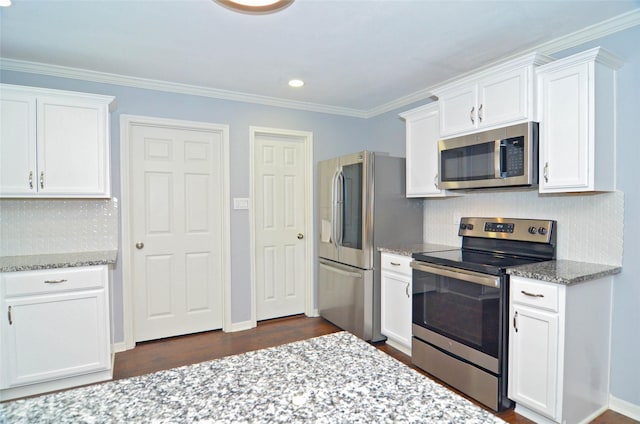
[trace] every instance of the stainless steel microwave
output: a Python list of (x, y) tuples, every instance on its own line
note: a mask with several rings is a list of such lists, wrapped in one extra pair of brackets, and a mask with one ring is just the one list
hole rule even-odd
[(538, 184), (538, 123), (533, 122), (524, 123), (487, 131), (439, 141), (438, 145), (439, 189), (460, 189), (517, 186), (530, 186)]

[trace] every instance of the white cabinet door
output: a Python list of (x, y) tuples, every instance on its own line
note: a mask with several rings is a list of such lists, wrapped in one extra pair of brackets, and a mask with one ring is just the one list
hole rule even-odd
[(509, 353), (509, 375), (508, 394), (509, 398), (517, 402), (521, 402), (533, 410), (552, 419), (556, 417), (556, 410), (558, 379), (558, 314), (518, 305), (512, 305), (511, 312), (512, 324), (510, 330)]
[(541, 132), (540, 139), (542, 144), (541, 149), (540, 173), (542, 177), (540, 183), (540, 192), (571, 191), (589, 188), (590, 150), (594, 148), (588, 140), (589, 128), (588, 104), (585, 97), (588, 93), (588, 84), (589, 78), (588, 65), (584, 64), (579, 66), (547, 73), (542, 73), (540, 81), (541, 86), (542, 112)]
[(381, 253), (381, 333), (388, 338), (387, 342), (391, 345), (410, 355), (411, 351), (411, 315), (412, 305), (411, 301), (412, 289), (411, 269), (409, 265), (411, 258), (387, 253)]
[(508, 72), (504, 72), (492, 77), (481, 80), (478, 85), (479, 101), (477, 108), (477, 128), (490, 127), (505, 123), (513, 123), (527, 120), (529, 116), (529, 95), (530, 91), (527, 68), (519, 68)]
[(439, 128), (439, 115), (437, 102), (429, 104), (403, 113), (399, 115), (406, 120), (406, 197), (439, 197), (446, 196), (449, 192), (438, 189), (438, 150)]
[(34, 96), (17, 93), (0, 88), (0, 196), (21, 195), (29, 195), (36, 192), (36, 101)]
[(619, 61), (599, 47), (543, 66), (538, 69), (538, 77), (540, 120), (540, 178), (539, 191), (545, 193), (595, 191), (615, 191), (616, 160), (615, 155), (616, 132), (615, 128), (616, 70), (622, 65)]
[(104, 330), (107, 317), (105, 309), (105, 291), (102, 289), (82, 292), (15, 299), (6, 302), (6, 306), (11, 315), (11, 322), (7, 330), (7, 338), (3, 346), (3, 362), (7, 372), (4, 388), (44, 381), (108, 369), (110, 365), (109, 349), (105, 349), (105, 342), (109, 339)]
[(471, 131), (477, 128), (477, 101), (478, 97), (477, 84), (471, 84), (454, 88), (439, 96), (440, 122), (440, 136), (444, 137)]
[(0, 388), (8, 388), (43, 382), (110, 369), (111, 365), (110, 330), (107, 285), (107, 266), (41, 271), (29, 271), (0, 274), (3, 318), (0, 328)]
[(39, 96), (37, 113), (38, 129), (37, 145), (39, 170), (38, 176), (39, 192), (44, 195), (91, 196), (109, 196), (109, 173), (107, 169), (109, 154), (107, 119), (108, 113), (107, 106), (104, 102), (74, 97), (58, 96)]

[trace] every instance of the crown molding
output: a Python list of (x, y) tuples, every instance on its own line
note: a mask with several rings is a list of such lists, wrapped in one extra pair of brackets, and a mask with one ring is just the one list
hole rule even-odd
[(4, 70), (37, 74), (131, 87), (206, 97), (271, 106), (361, 118), (366, 118), (366, 112), (360, 110), (284, 99), (193, 85), (150, 79), (62, 66), (4, 58), (0, 58), (0, 69)]
[(590, 26), (584, 28), (575, 32), (543, 44), (537, 46), (529, 51), (536, 51), (542, 54), (551, 55), (570, 48), (616, 33), (635, 26), (640, 25), (640, 7), (628, 12)]
[[(536, 46), (532, 48), (518, 53), (493, 64), (491, 66), (506, 62), (526, 54), (536, 52), (542, 55), (551, 55), (612, 34), (640, 25), (640, 7), (628, 12), (590, 26), (584, 28), (575, 32), (548, 42)], [(416, 92), (410, 95), (400, 98), (367, 111), (366, 117), (370, 118), (430, 97), (434, 95), (433, 90), (443, 85), (477, 73), (479, 68), (471, 72), (466, 73)]]
[[(423, 89), (368, 110), (364, 110), (297, 101), (206, 87), (122, 75), (34, 62), (24, 61), (0, 57), (0, 69), (4, 70), (38, 74), (146, 89), (199, 96), (307, 111), (346, 116), (367, 119), (386, 113), (433, 96), (433, 89), (443, 84), (441, 83)], [(633, 10), (527, 50), (500, 61), (504, 62), (525, 54), (535, 52), (545, 55), (551, 55), (570, 48), (640, 25), (640, 7)], [(454, 78), (458, 79), (478, 72), (474, 71)]]

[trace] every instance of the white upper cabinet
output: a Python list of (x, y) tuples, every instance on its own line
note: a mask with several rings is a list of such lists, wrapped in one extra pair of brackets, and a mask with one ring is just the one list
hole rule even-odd
[(538, 68), (538, 94), (540, 122), (540, 176), (539, 191), (544, 193), (599, 191), (615, 191), (616, 162), (615, 158), (616, 96), (616, 71), (622, 64), (618, 59), (600, 48), (595, 48), (551, 63)]
[(55, 90), (50, 90), (0, 84), (0, 197), (110, 197), (109, 123), (109, 106), (113, 101), (113, 97)]
[(504, 63), (436, 88), (432, 92), (439, 97), (440, 127), (440, 137), (445, 138), (510, 124), (535, 120), (534, 95), (534, 67), (549, 62), (549, 58), (534, 53)]
[(448, 191), (438, 189), (438, 150), (439, 128), (439, 115), (437, 103), (430, 103), (426, 105), (400, 114), (406, 123), (406, 197), (440, 197), (448, 195)]

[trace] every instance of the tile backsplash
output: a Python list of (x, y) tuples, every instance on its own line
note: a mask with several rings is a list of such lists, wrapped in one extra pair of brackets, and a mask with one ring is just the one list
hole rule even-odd
[(118, 199), (0, 199), (0, 256), (8, 256), (87, 251), (97, 251), (118, 249)]
[(562, 259), (622, 266), (623, 241), (624, 194), (620, 192), (572, 195), (542, 195), (535, 191), (501, 192), (469, 192), (460, 197), (443, 199), (424, 200), (424, 238), (425, 242), (459, 246), (462, 238), (458, 236), (458, 224), (460, 216), (523, 218), (552, 219), (557, 221), (557, 243), (556, 258)]

